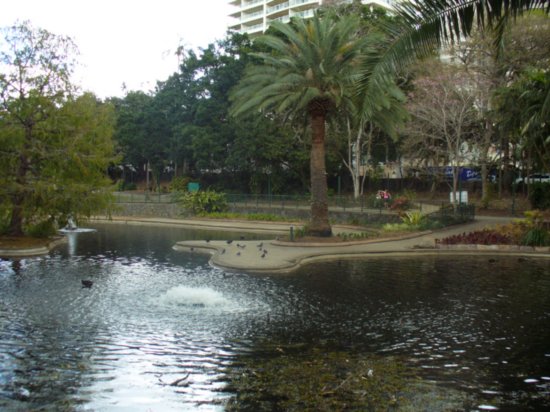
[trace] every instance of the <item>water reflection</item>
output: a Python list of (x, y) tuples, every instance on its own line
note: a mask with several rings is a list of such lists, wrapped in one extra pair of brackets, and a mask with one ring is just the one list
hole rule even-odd
[[(225, 390), (227, 370), (240, 363), (244, 355), (261, 357), (263, 345), (324, 345), (350, 352), (401, 357), (426, 383), (437, 386), (443, 395), (458, 392), (467, 396), (469, 408), (497, 407), (501, 410), (542, 410), (550, 406), (548, 399), (550, 367), (550, 322), (550, 269), (547, 261), (500, 258), (494, 263), (485, 258), (438, 258), (354, 260), (310, 265), (290, 276), (252, 276), (244, 274), (227, 274), (208, 265), (206, 256), (172, 251), (171, 246), (178, 240), (197, 238), (237, 238), (238, 233), (189, 232), (178, 229), (99, 225), (97, 233), (77, 234), (72, 244), (61, 246), (49, 256), (0, 264), (0, 409), (12, 411), (36, 408), (117, 411), (154, 410), (224, 410), (224, 402), (234, 394)], [(81, 279), (94, 280), (91, 289), (81, 289)], [(445, 410), (445, 405), (432, 403), (429, 410)]]

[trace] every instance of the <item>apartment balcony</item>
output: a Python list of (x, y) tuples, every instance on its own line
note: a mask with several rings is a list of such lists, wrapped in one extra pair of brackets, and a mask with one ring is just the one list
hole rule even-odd
[(269, 7), (273, 7), (279, 4), (284, 3), (289, 3), (289, 0), (267, 0), (266, 5), (269, 9)]
[(245, 33), (252, 37), (254, 37), (263, 33), (264, 29), (264, 25), (262, 24), (258, 24), (254, 25), (246, 26), (248, 25), (242, 25), (242, 29), (238, 31), (242, 34), (246, 34)]
[(241, 28), (241, 24), (240, 22), (236, 22), (236, 23), (228, 25), (228, 29), (232, 31), (239, 31), (239, 33)]
[(306, 9), (308, 10), (296, 11), (292, 11), (291, 10), (290, 17), (293, 17), (305, 19), (313, 17), (315, 12), (315, 9)]
[(275, 5), (267, 8), (266, 15), (268, 16), (277, 17), (274, 15), (281, 15), (287, 13), (289, 6), (289, 1), (286, 1), (286, 2)]
[(272, 22), (279, 21), (283, 23), (289, 23), (290, 21), (290, 17), (287, 15), (285, 15), (283, 16), (269, 19), (268, 21), (268, 25), (272, 23)]
[(298, 10), (306, 10), (312, 8), (316, 8), (320, 5), (320, 1), (318, 0), (291, 0), (289, 1), (291, 9)]
[(256, 8), (262, 8), (263, 10), (264, 0), (253, 0), (251, 1), (244, 1), (241, 6), (241, 11), (245, 11)]
[(263, 17), (264, 15), (263, 10), (258, 10), (260, 11), (255, 11), (252, 13), (242, 13), (241, 18), (241, 23), (251, 25), (258, 24), (263, 21)]

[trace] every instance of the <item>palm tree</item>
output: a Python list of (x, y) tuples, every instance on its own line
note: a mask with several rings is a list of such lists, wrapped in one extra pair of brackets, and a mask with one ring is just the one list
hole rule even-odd
[(232, 94), (232, 115), (239, 115), (260, 110), (269, 110), (295, 118), (305, 115), (308, 120), (311, 132), (310, 178), (311, 182), (311, 220), (307, 228), (307, 233), (312, 236), (331, 236), (332, 231), (329, 223), (327, 185), (325, 165), (325, 129), (327, 117), (349, 97), (358, 72), (362, 46), (365, 40), (358, 34), (359, 22), (356, 17), (350, 16), (337, 19), (328, 15), (322, 19), (316, 14), (313, 18), (306, 20), (293, 20), (291, 24), (273, 23), (271, 27), (273, 34), (260, 37), (256, 41), (267, 47), (267, 52), (254, 54), (260, 62), (249, 68)]

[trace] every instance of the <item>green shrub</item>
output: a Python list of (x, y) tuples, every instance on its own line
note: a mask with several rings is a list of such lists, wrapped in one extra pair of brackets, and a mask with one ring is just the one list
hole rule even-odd
[(187, 192), (188, 190), (188, 183), (189, 185), (191, 179), (189, 177), (185, 176), (181, 176), (179, 177), (175, 177), (171, 182), (169, 188), (170, 192)]
[(523, 239), (522, 244), (529, 246), (546, 246), (550, 244), (550, 236), (548, 231), (542, 228), (533, 228), (528, 230)]
[(181, 198), (181, 203), (185, 209), (197, 215), (213, 213), (222, 213), (228, 211), (228, 206), (225, 194), (209, 190), (205, 191), (187, 192)]
[(545, 246), (550, 244), (550, 234), (544, 226), (544, 221), (547, 216), (540, 210), (525, 211), (525, 225), (526, 231), (522, 241), (523, 244), (529, 246)]
[(401, 218), (403, 222), (404, 223), (411, 226), (420, 226), (422, 222), (424, 219), (422, 212), (418, 211), (406, 211), (405, 213), (401, 215)]
[(541, 210), (550, 209), (550, 183), (533, 183), (530, 191), (529, 198), (530, 203), (532, 208)]
[(124, 180), (120, 180), (117, 182), (117, 186), (116, 190), (119, 191), (126, 191), (135, 190), (137, 189), (137, 185), (135, 183), (131, 182), (125, 182)]
[(39, 238), (45, 238), (50, 237), (56, 234), (56, 230), (55, 226), (51, 220), (46, 220), (39, 223), (28, 226), (25, 231), (28, 236)]

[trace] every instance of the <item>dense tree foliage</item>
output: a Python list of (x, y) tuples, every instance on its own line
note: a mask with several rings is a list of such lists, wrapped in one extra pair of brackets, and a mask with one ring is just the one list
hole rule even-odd
[(7, 232), (12, 235), (20, 235), (36, 226), (41, 226), (46, 233), (58, 224), (63, 224), (69, 216), (88, 216), (107, 207), (109, 199), (106, 188), (111, 183), (104, 177), (113, 152), (111, 140), (113, 121), (111, 108), (101, 103), (92, 95), (74, 96), (74, 88), (70, 81), (70, 77), (74, 63), (75, 46), (69, 38), (57, 36), (44, 30), (34, 28), (26, 22), (3, 29), (0, 47), (0, 121), (0, 190), (2, 202), (2, 218), (5, 222)]
[(163, 172), (165, 179), (184, 174), (226, 191), (249, 191), (257, 193), (267, 190), (269, 178), (270, 189), (284, 188), (290, 190), (303, 187), (306, 158), (303, 145), (299, 139), (295, 139), (296, 131), (271, 117), (257, 116), (245, 116), (237, 121), (228, 115), (230, 90), (237, 84), (251, 58), (249, 54), (254, 47), (245, 35), (231, 34), (225, 39), (212, 44), (198, 52), (192, 50), (181, 53), (182, 61), (179, 71), (158, 84), (154, 93), (130, 92), (122, 99), (113, 99), (118, 113), (117, 139), (126, 162), (142, 171), (149, 162), (158, 183)]

